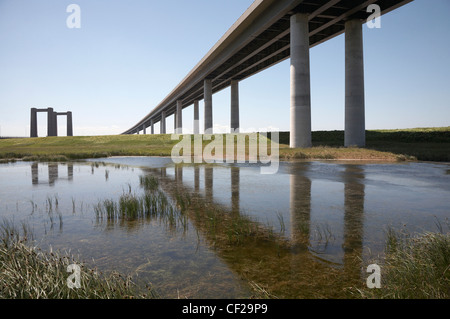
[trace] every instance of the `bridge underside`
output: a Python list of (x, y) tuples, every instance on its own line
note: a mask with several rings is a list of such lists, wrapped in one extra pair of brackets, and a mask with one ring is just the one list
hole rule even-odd
[(368, 5), (377, 4), (381, 10), (381, 14), (385, 14), (413, 0), (372, 0), (366, 1), (344, 0), (282, 0), (270, 1), (265, 0), (254, 3), (183, 80), (163, 101), (138, 123), (123, 134), (133, 134), (146, 127), (161, 120), (161, 112), (165, 110), (165, 117), (175, 114), (177, 109), (177, 101), (181, 101), (182, 108), (187, 107), (204, 98), (204, 83), (207, 78), (212, 84), (212, 94), (230, 86), (233, 81), (240, 81), (289, 58), (291, 54), (291, 16), (298, 13), (304, 13), (308, 14), (309, 40), (310, 48), (320, 44), (345, 32), (346, 21), (353, 20), (359, 20), (364, 23), (372, 12), (367, 12)]

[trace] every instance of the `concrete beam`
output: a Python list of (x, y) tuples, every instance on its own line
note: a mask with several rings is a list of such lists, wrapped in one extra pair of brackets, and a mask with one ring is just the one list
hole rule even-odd
[(231, 132), (239, 132), (240, 125), (239, 110), (239, 82), (234, 80), (232, 81), (231, 82), (231, 113), (230, 118), (231, 116), (230, 124), (231, 128)]
[(350, 20), (345, 22), (345, 147), (350, 146), (365, 147), (365, 98), (364, 75), (363, 41), (362, 24), (361, 20)]
[(291, 30), (290, 34), (291, 48), (290, 56), (291, 56), (290, 78), (291, 82), (290, 95), (290, 148), (305, 147), (312, 147), (311, 130), (311, 111), (310, 78), (309, 34), (308, 14), (298, 13), (291, 16)]

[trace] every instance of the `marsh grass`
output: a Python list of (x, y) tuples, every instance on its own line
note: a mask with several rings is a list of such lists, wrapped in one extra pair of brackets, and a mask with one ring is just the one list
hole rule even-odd
[[(22, 230), (10, 221), (4, 220), (0, 228), (0, 299), (119, 299), (142, 298), (151, 298), (157, 295), (150, 288), (146, 294), (139, 294), (136, 286), (129, 277), (113, 272), (106, 275), (94, 268), (90, 268), (84, 263), (77, 260), (74, 256), (64, 253), (49, 251), (44, 251), (38, 247), (32, 245), (32, 236), (26, 224), (22, 224)], [(67, 272), (67, 266), (75, 264), (81, 267), (81, 289), (72, 289), (68, 287), (67, 281), (71, 273)]]
[(380, 265), (382, 270), (382, 288), (371, 290), (367, 289), (359, 290), (360, 297), (367, 298), (392, 299), (446, 299), (450, 298), (450, 233), (436, 232), (429, 232), (419, 235), (414, 236), (408, 233), (395, 231), (390, 228), (387, 233), (387, 239), (384, 264)]
[(187, 217), (184, 213), (184, 208), (186, 204), (180, 207), (176, 207), (162, 191), (158, 188), (158, 180), (153, 177), (142, 177), (141, 175), (140, 180), (141, 185), (146, 191), (142, 194), (137, 194), (132, 192), (131, 185), (128, 184), (128, 190), (124, 190), (122, 195), (117, 199), (108, 199), (100, 201), (94, 206), (94, 210), (98, 224), (104, 221), (110, 223), (152, 220), (158, 220), (171, 229), (175, 229), (180, 228), (186, 231), (188, 226)]

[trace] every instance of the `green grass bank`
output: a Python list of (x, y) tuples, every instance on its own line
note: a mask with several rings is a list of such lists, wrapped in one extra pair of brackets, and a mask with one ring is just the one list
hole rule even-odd
[[(313, 147), (293, 149), (289, 148), (289, 132), (280, 132), (279, 136), (280, 148), (280, 156), (281, 160), (302, 159), (367, 160), (380, 160), (389, 161), (408, 160), (437, 161), (446, 162), (450, 161), (450, 126), (440, 128), (426, 128), (402, 130), (371, 130), (366, 133), (367, 144), (365, 148), (344, 148), (344, 131), (317, 131), (312, 133)], [(173, 146), (180, 141), (171, 140), (171, 134), (161, 135), (125, 135), (103, 136), (52, 137), (36, 138), (8, 139), (0, 139), (0, 160), (9, 161), (13, 159), (32, 160), (70, 160), (116, 156), (170, 156)], [(203, 146), (207, 145), (211, 141), (203, 141)]]

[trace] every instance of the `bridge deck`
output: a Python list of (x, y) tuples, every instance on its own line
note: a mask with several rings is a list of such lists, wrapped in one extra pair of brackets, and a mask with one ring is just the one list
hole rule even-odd
[(310, 47), (318, 45), (345, 32), (345, 20), (357, 18), (365, 21), (371, 13), (367, 13), (367, 7), (372, 4), (378, 4), (381, 9), (381, 14), (385, 14), (414, 0), (297, 0), (256, 0), (233, 25), (193, 69), (160, 104), (141, 120), (123, 134), (129, 134), (142, 129), (143, 126), (149, 127), (151, 118), (155, 123), (161, 120), (161, 111), (166, 111), (166, 117), (175, 113), (177, 100), (182, 100), (184, 108), (194, 103), (195, 100), (202, 100), (204, 93), (204, 79), (211, 79), (213, 94), (231, 85), (231, 80), (243, 80), (290, 57), (290, 16), (298, 12), (309, 13)]

